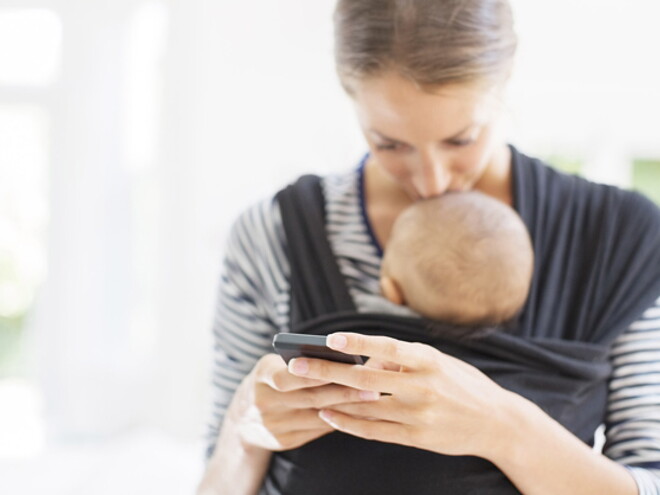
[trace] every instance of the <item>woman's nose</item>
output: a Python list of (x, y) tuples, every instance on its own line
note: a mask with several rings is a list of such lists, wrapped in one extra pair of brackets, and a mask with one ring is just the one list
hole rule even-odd
[(451, 180), (451, 175), (445, 166), (438, 160), (428, 160), (423, 163), (417, 177), (414, 185), (420, 197), (424, 198), (428, 198), (440, 195), (448, 190)]

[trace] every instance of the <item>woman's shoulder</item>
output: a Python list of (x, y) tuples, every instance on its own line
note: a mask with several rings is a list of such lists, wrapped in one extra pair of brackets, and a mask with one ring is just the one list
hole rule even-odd
[(352, 168), (338, 173), (328, 174), (320, 176), (323, 187), (326, 194), (329, 192), (332, 196), (347, 197), (354, 197), (357, 195), (361, 177), (360, 170), (356, 168)]
[(275, 197), (270, 196), (256, 201), (252, 203), (239, 212), (234, 219), (231, 226), (230, 237), (235, 237), (243, 232), (250, 232), (262, 234), (269, 232), (274, 232), (281, 221), (278, 204)]
[[(276, 247), (284, 250), (286, 243), (286, 236), (284, 231), (281, 206), (278, 195), (287, 185), (270, 195), (251, 204), (238, 213), (234, 219), (229, 234), (229, 241), (231, 245), (237, 243), (254, 247)], [(358, 170), (354, 169), (338, 173), (317, 176), (323, 192), (325, 206), (331, 211), (359, 203), (359, 175)]]
[(280, 211), (276, 199), (271, 196), (255, 202), (245, 208), (234, 218), (226, 239), (224, 252), (225, 262), (240, 269), (254, 277), (262, 277), (261, 273), (270, 273), (269, 277), (275, 277), (280, 284), (286, 279), (289, 268), (286, 253), (286, 237), (284, 233)]
[(628, 229), (643, 226), (647, 234), (654, 233), (660, 236), (660, 208), (645, 196), (636, 191), (624, 189), (613, 185), (598, 183), (583, 177), (561, 171), (544, 161), (524, 154), (512, 147), (513, 155), (513, 172), (516, 191), (514, 193), (518, 201), (529, 210), (544, 211), (545, 215), (554, 210), (563, 215), (583, 215), (594, 220), (606, 220), (609, 224), (616, 223)]

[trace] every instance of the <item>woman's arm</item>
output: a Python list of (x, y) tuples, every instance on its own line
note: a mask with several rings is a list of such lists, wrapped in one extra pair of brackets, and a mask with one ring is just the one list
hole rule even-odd
[(230, 409), (224, 423), (213, 454), (207, 465), (206, 472), (197, 490), (197, 495), (220, 495), (228, 493), (245, 494), (257, 494), (262, 484), (272, 453), (268, 450), (247, 445), (242, 441), (238, 430), (238, 426), (233, 419), (234, 415)]
[(568, 493), (572, 495), (638, 495), (636, 485), (629, 470), (591, 449), (530, 401), (501, 387), (471, 365), (424, 345), (407, 343), (384, 337), (371, 337), (354, 334), (334, 334), (328, 341), (329, 345), (344, 352), (366, 355), (383, 362), (383, 369), (343, 366), (312, 359), (295, 359), (289, 365), (293, 373), (315, 379), (331, 379), (347, 386), (377, 390), (391, 394), (374, 403), (343, 405), (321, 411), (321, 417), (336, 429), (363, 438), (411, 446), (449, 455), (475, 455), (494, 462), (525, 495), (552, 495)]
[(214, 399), (208, 453), (211, 457), (198, 490), (198, 494), (255, 494), (260, 488), (273, 451), (292, 449), (333, 431), (318, 415), (319, 409), (349, 402), (368, 400), (356, 390), (347, 387), (295, 376), (289, 373), (281, 357), (271, 353), (272, 336), (278, 330), (275, 321), (282, 321), (280, 298), (288, 295), (289, 288), (284, 275), (286, 269), (279, 211), (274, 203), (263, 203), (247, 211), (235, 223), (227, 246), (214, 329), (215, 343), (213, 378)]
[(269, 354), (259, 360), (256, 366), (241, 384), (233, 398), (219, 436), (217, 445), (199, 489), (199, 494), (228, 493), (239, 495), (257, 493), (264, 477), (272, 451), (295, 449), (334, 430), (319, 417), (319, 410), (328, 407), (336, 407), (345, 404), (377, 400), (377, 393), (365, 394), (361, 391), (344, 386), (292, 375), (279, 355)]
[(587, 495), (638, 495), (637, 486), (629, 471), (622, 466), (590, 448), (534, 404), (521, 396), (512, 393), (508, 399), (500, 403), (500, 409), (505, 415), (499, 415), (501, 427), (495, 429), (497, 442), (482, 454), (497, 466), (524, 495), (551, 495), (556, 494)]
[[(274, 353), (263, 357), (238, 388), (225, 417), (214, 453), (208, 464), (206, 472), (198, 490), (199, 495), (225, 494), (248, 495), (256, 494), (261, 486), (273, 451), (291, 449), (333, 431), (318, 416), (318, 409), (309, 406), (321, 407), (325, 404), (337, 404), (350, 399), (345, 392), (345, 388), (291, 375), (280, 357)], [(353, 391), (352, 397), (358, 401), (357, 391)]]
[(608, 406), (606, 421), (606, 442), (602, 452), (608, 457), (628, 467), (637, 482), (640, 495), (651, 495), (660, 494), (660, 297), (653, 306), (645, 311), (641, 318), (630, 326), (614, 343), (611, 356), (613, 372), (609, 387)]
[[(612, 354), (613, 373), (610, 383), (606, 429), (607, 440), (603, 450), (604, 456), (594, 453), (557, 424), (550, 428), (544, 428), (543, 412), (531, 411), (519, 418), (523, 426), (516, 432), (523, 438), (511, 445), (516, 452), (501, 454), (498, 466), (513, 479), (519, 480), (516, 484), (524, 494), (549, 493), (539, 488), (561, 483), (560, 479), (527, 479), (526, 470), (535, 471), (530, 464), (535, 458), (539, 464), (538, 470), (553, 478), (552, 471), (564, 473), (565, 489), (557, 493), (612, 493), (650, 495), (660, 494), (660, 391), (660, 299), (614, 343)], [(531, 438), (547, 437), (545, 441), (554, 443), (533, 443), (545, 446), (537, 452), (533, 445), (524, 441), (525, 430), (536, 433)], [(546, 465), (546, 471), (539, 468)], [(631, 487), (630, 478), (635, 482)]]
[(264, 254), (272, 256), (282, 249), (282, 238), (277, 234), (275, 205), (269, 201), (254, 206), (245, 212), (235, 221), (226, 244), (213, 329), (214, 340), (211, 420), (208, 426), (207, 467), (198, 489), (198, 495), (210, 495), (223, 493), (252, 494), (258, 491), (271, 455), (270, 451), (247, 445), (241, 439), (235, 419), (239, 403), (237, 398), (246, 387), (246, 378), (261, 356), (270, 352), (270, 341), (277, 330), (274, 324), (273, 301), (279, 291), (285, 290), (281, 265), (275, 266), (269, 271), (264, 270)]
[(276, 307), (281, 294), (287, 294), (288, 286), (284, 273), (288, 268), (285, 264), (286, 259), (282, 256), (284, 240), (278, 220), (278, 210), (276, 204), (269, 200), (254, 205), (239, 216), (233, 224), (226, 244), (217, 295), (216, 308), (213, 323), (213, 338), (211, 404), (207, 436), (207, 458), (213, 454), (216, 442), (219, 438), (220, 429), (237, 388), (254, 367), (261, 356), (272, 352), (271, 344), (273, 336), (278, 330), (276, 323), (281, 319)]

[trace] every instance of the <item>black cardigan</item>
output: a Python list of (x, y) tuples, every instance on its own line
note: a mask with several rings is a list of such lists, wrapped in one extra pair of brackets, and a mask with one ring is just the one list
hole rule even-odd
[[(287, 238), (287, 252), (291, 266), (291, 332), (325, 334), (340, 330), (395, 337), (407, 341), (424, 342), (476, 366), (500, 385), (532, 400), (584, 442), (591, 446), (595, 429), (604, 421), (610, 365), (608, 360), (610, 344), (660, 295), (660, 213), (655, 205), (641, 195), (563, 174), (511, 148), (514, 206), (529, 229), (535, 252), (535, 271), (528, 300), (513, 329), (491, 333), (476, 339), (458, 339), (439, 330), (429, 331), (429, 321), (390, 315), (357, 313), (325, 234), (324, 201), (318, 177), (306, 176), (277, 194)], [(469, 456), (446, 456), (408, 447), (365, 440), (336, 432), (299, 448), (274, 454), (261, 495), (408, 494), (519, 494), (503, 473), (485, 459)]]

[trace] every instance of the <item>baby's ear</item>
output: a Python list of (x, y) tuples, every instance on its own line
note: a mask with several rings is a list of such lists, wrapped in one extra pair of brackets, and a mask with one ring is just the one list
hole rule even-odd
[(403, 305), (404, 301), (403, 294), (399, 286), (396, 281), (392, 278), (387, 276), (382, 276), (380, 279), (380, 285), (381, 291), (383, 296), (391, 302), (398, 305)]

